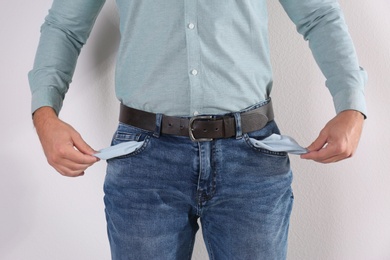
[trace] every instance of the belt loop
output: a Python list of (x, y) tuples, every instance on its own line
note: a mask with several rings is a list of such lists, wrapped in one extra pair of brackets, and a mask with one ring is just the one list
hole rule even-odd
[(237, 112), (233, 114), (234, 116), (235, 121), (236, 135), (236, 139), (241, 139), (243, 136), (241, 122), (241, 116), (240, 112)]
[(156, 125), (155, 130), (153, 134), (154, 137), (159, 138), (161, 134), (162, 118), (163, 115), (161, 114), (156, 114)]

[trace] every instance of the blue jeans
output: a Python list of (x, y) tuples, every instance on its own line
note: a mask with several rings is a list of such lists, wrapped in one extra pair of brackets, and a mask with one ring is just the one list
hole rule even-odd
[(112, 255), (112, 259), (119, 260), (124, 259), (153, 260), (191, 259), (195, 237), (198, 227), (197, 219), (200, 219), (204, 239), (210, 259), (228, 260), (233, 259), (254, 259), (277, 260), (286, 258), (288, 228), (293, 199), (291, 187), (292, 177), (288, 155), (283, 152), (273, 152), (253, 147), (247, 138), (262, 139), (279, 131), (273, 120), (261, 130), (233, 138), (216, 140), (209, 142), (192, 142), (189, 138), (165, 135), (157, 135), (128, 125), (120, 124), (114, 136), (113, 144), (128, 141), (145, 141), (141, 148), (130, 154), (108, 160), (108, 168), (104, 186), (107, 224)]

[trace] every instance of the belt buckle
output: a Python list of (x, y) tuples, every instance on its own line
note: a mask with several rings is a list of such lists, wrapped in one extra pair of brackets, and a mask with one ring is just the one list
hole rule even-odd
[(194, 142), (204, 142), (211, 141), (214, 139), (212, 138), (196, 138), (193, 133), (193, 125), (195, 121), (200, 120), (208, 120), (213, 119), (213, 116), (207, 116), (201, 115), (199, 116), (195, 116), (191, 118), (190, 117), (189, 126), (189, 135), (190, 139)]

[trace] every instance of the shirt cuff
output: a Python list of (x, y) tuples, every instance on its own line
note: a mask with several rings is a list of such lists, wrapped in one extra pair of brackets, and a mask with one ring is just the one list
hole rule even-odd
[(365, 96), (363, 92), (358, 90), (354, 90), (348, 89), (350, 90), (345, 90), (341, 91), (334, 96), (333, 99), (334, 104), (337, 115), (338, 114), (343, 111), (348, 110), (355, 110), (361, 112), (364, 116), (366, 119), (367, 115), (367, 109), (366, 105)]
[(335, 76), (328, 79), (327, 80), (326, 84), (330, 91), (332, 95), (335, 109), (337, 114), (343, 111), (348, 110), (356, 110), (362, 113), (366, 119), (367, 115), (367, 111), (364, 91), (365, 85), (367, 81), (367, 75), (366, 71), (361, 67), (360, 70), (348, 72), (349, 73), (341, 73)]
[(52, 107), (55, 111), (58, 116), (63, 104), (63, 95), (60, 94), (56, 88), (52, 87), (42, 87), (33, 92), (32, 95), (31, 112), (33, 113), (38, 109), (42, 107), (47, 106)]

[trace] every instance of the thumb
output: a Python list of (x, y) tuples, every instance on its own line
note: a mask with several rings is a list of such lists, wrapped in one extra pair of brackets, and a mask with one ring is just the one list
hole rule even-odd
[(84, 141), (79, 133), (76, 132), (72, 134), (72, 138), (74, 146), (81, 152), (85, 154), (92, 155), (97, 152), (93, 149)]
[(316, 152), (323, 148), (327, 142), (327, 135), (324, 135), (322, 131), (320, 134), (314, 141), (311, 145), (307, 147), (307, 149), (309, 152), (300, 156), (303, 159), (312, 159), (312, 152)]
[(313, 143), (309, 146), (306, 148), (310, 151), (308, 152), (317, 151), (324, 147), (324, 146), (327, 142), (327, 135), (323, 134), (323, 132), (321, 132), (319, 136), (315, 139)]

